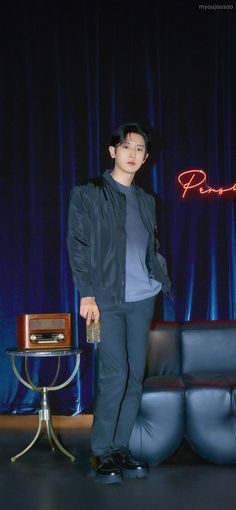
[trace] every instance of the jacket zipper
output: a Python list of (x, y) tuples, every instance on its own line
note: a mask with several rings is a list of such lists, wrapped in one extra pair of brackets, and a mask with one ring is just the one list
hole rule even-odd
[(126, 198), (124, 194), (122, 194), (122, 199), (124, 206), (123, 208), (122, 206), (123, 220), (123, 225), (121, 241), (122, 248), (121, 253), (121, 259), (122, 257), (121, 264), (121, 280), (120, 303), (121, 303), (125, 301), (125, 297), (126, 271), (126, 238), (124, 243), (124, 240), (126, 228)]

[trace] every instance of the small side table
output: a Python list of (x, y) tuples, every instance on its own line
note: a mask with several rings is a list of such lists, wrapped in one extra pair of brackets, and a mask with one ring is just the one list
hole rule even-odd
[[(39, 411), (39, 419), (38, 428), (35, 436), (29, 445), (23, 450), (11, 458), (12, 463), (31, 449), (43, 432), (43, 422), (47, 423), (46, 424), (47, 435), (52, 449), (54, 452), (56, 446), (65, 455), (70, 458), (71, 462), (75, 461), (75, 457), (62, 446), (57, 437), (53, 429), (49, 404), (48, 399), (48, 391), (56, 391), (65, 388), (74, 378), (79, 368), (81, 349), (75, 349), (55, 350), (51, 351), (46, 350), (38, 351), (33, 351), (21, 350), (14, 348), (6, 350), (6, 354), (11, 355), (11, 363), (13, 371), (20, 382), (27, 387), (36, 391), (42, 393), (41, 408)], [(49, 386), (36, 386), (33, 382), (29, 373), (28, 364), (28, 358), (39, 358), (57, 357), (57, 365), (56, 372), (52, 381)], [(75, 356), (76, 359), (74, 368), (69, 378), (59, 385), (55, 385), (60, 371), (60, 361), (62, 356)], [(15, 362), (15, 357), (24, 357), (25, 363), (25, 371), (27, 380), (24, 379), (17, 370)]]

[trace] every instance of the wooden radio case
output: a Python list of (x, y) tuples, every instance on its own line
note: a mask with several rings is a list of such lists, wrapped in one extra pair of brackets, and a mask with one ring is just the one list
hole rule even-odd
[(71, 348), (71, 314), (67, 313), (53, 313), (49, 314), (17, 314), (17, 348), (25, 350), (38, 350), (51, 349), (49, 350), (60, 349), (62, 350)]

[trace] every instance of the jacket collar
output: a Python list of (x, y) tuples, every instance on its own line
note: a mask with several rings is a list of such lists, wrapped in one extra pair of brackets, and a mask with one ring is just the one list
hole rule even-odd
[[(102, 175), (103, 178), (111, 185), (114, 190), (119, 192), (118, 186), (116, 185), (116, 181), (113, 179), (111, 175), (112, 169), (106, 169)], [(134, 182), (132, 182), (131, 186), (134, 186), (136, 190), (138, 189)]]

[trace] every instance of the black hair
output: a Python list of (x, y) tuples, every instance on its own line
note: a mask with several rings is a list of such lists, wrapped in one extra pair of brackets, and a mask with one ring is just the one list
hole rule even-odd
[(128, 122), (118, 127), (112, 135), (109, 145), (115, 147), (123, 143), (124, 143), (127, 138), (127, 135), (131, 133), (136, 133), (142, 136), (143, 136), (145, 143), (145, 152), (149, 154), (151, 147), (151, 137), (147, 130), (137, 123), (135, 122)]

